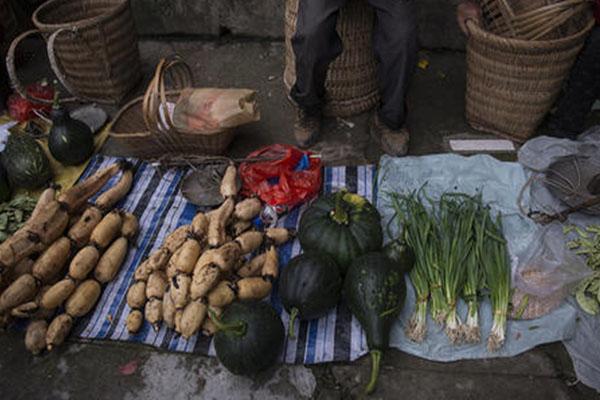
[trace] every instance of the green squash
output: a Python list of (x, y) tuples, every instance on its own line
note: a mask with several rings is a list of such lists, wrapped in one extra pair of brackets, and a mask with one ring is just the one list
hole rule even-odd
[(85, 123), (71, 118), (68, 112), (56, 105), (51, 112), (53, 125), (49, 134), (48, 143), (50, 152), (54, 158), (64, 165), (78, 165), (90, 158), (94, 150), (94, 139), (92, 131)]
[(416, 260), (414, 250), (404, 242), (400, 239), (395, 239), (384, 246), (382, 250), (385, 255), (404, 273), (410, 273), (414, 266)]
[(371, 251), (377, 251), (381, 249), (383, 239), (380, 215), (376, 208), (361, 196), (343, 191), (332, 194), (327, 194), (316, 200), (304, 213), (300, 221), (298, 237), (302, 246), (305, 251), (312, 251), (329, 255), (336, 261), (342, 273), (346, 271), (352, 260), (361, 255)]
[(389, 347), (389, 337), (392, 326), (402, 309), (406, 296), (406, 285), (404, 275), (384, 253), (369, 253), (356, 259), (349, 268), (344, 283), (344, 296), (351, 311), (366, 332), (367, 342), (372, 358), (372, 370), (371, 379), (366, 389), (367, 393), (374, 391), (377, 381), (382, 353)]
[(31, 190), (40, 188), (46, 184), (52, 177), (49, 161), (44, 151), (38, 142), (30, 136), (26, 134), (11, 133), (9, 136), (4, 150), (2, 154), (2, 162), (12, 186)]
[(328, 255), (311, 253), (304, 253), (293, 258), (285, 267), (280, 277), (278, 293), (284, 307), (290, 315), (289, 335), (293, 338), (294, 330), (294, 322), (297, 317), (303, 320), (310, 320), (323, 316), (339, 302), (341, 294), (342, 282), (342, 277), (336, 264)]
[(228, 370), (237, 375), (253, 375), (269, 368), (277, 362), (284, 343), (285, 331), (282, 321), (271, 305), (265, 302), (255, 301), (251, 302), (234, 302), (228, 307), (219, 319), (212, 315), (211, 316), (219, 331), (214, 335), (214, 343), (217, 357)]

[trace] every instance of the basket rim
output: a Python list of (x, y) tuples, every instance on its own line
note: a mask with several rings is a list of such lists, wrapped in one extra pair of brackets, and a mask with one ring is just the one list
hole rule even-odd
[(478, 39), (503, 46), (521, 49), (527, 49), (538, 48), (542, 49), (547, 48), (553, 48), (559, 45), (562, 45), (585, 36), (596, 24), (595, 19), (591, 13), (588, 14), (589, 19), (588, 23), (581, 29), (577, 32), (571, 35), (559, 39), (547, 40), (527, 40), (503, 37), (492, 33), (486, 30), (473, 20), (467, 20), (467, 24), (470, 38)]
[(82, 28), (92, 26), (111, 19), (116, 14), (126, 9), (129, 5), (129, 0), (112, 0), (116, 2), (113, 7), (108, 11), (97, 16), (82, 19), (66, 23), (45, 23), (40, 20), (40, 14), (47, 11), (50, 8), (56, 8), (58, 3), (74, 3), (79, 0), (49, 0), (38, 7), (33, 13), (32, 20), (35, 26), (39, 29), (43, 31), (55, 30), (61, 28)]

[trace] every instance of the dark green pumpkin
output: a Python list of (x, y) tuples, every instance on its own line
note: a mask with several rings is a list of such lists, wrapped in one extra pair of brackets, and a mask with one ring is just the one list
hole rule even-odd
[(331, 255), (340, 268), (340, 272), (344, 273), (353, 259), (370, 251), (376, 251), (381, 249), (383, 239), (380, 219), (380, 215), (376, 208), (361, 196), (343, 191), (332, 194), (327, 194), (316, 200), (304, 213), (300, 222), (298, 236), (304, 250)]
[(49, 149), (53, 157), (61, 163), (65, 165), (78, 165), (90, 158), (94, 150), (94, 138), (91, 129), (84, 123), (78, 120), (72, 119), (67, 111), (55, 105), (52, 111), (52, 119), (53, 125), (49, 135), (48, 142)]
[(293, 323), (297, 317), (303, 320), (310, 320), (323, 316), (338, 303), (341, 295), (342, 279), (339, 269), (333, 260), (325, 254), (319, 255), (312, 253), (304, 253), (293, 258), (284, 268), (279, 281), (279, 296), (285, 309), (290, 315), (290, 335), (294, 334)]
[(357, 319), (366, 333), (368, 346), (373, 360), (373, 365), (371, 379), (367, 388), (368, 394), (375, 389), (382, 352), (389, 347), (389, 337), (392, 326), (402, 309), (406, 296), (406, 287), (404, 275), (384, 253), (369, 253), (354, 260), (348, 270), (344, 284), (344, 296), (352, 313)]
[(279, 316), (270, 304), (264, 302), (255, 301), (251, 302), (234, 302), (224, 312), (216, 324), (219, 330), (214, 337), (214, 343), (217, 357), (224, 366), (231, 372), (238, 375), (253, 375), (269, 368), (277, 362), (284, 343), (285, 333), (283, 324)]
[(4, 150), (2, 154), (2, 163), (5, 169), (9, 179), (13, 186), (30, 190), (37, 189), (45, 185), (51, 179), (52, 175), (49, 162), (45, 152), (37, 141), (29, 135), (25, 134), (12, 133), (9, 136)]
[(410, 273), (416, 261), (414, 252), (410, 246), (400, 239), (395, 239), (384, 246), (382, 250), (385, 255), (404, 273)]

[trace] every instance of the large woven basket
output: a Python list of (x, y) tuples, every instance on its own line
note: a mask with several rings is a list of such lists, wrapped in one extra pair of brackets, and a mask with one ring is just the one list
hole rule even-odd
[[(343, 117), (362, 113), (374, 107), (379, 100), (378, 83), (376, 73), (376, 63), (372, 47), (372, 32), (374, 20), (373, 10), (367, 5), (366, 0), (349, 0), (348, 4), (342, 8), (338, 20), (337, 29), (343, 43), (344, 52), (330, 65), (325, 86), (326, 94), (324, 111), (326, 115)], [(284, 83), (288, 93), (296, 81), (295, 58), (291, 43), (296, 28), (299, 0), (286, 0), (285, 20), (286, 64), (284, 74)]]
[[(139, 81), (142, 75), (136, 33), (128, 0), (49, 0), (40, 6), (33, 15), (33, 22), (38, 30), (26, 32), (14, 41), (9, 52), (10, 57), (14, 56), (15, 47), (24, 38), (35, 33), (41, 33), (47, 41), (47, 51), (52, 69), (65, 88), (77, 99), (110, 104), (119, 104)], [(15, 72), (7, 56), (7, 65), (13, 85), (18, 92), (25, 94)]]
[(477, 129), (507, 137), (517, 142), (524, 142), (534, 135), (537, 128), (554, 103), (559, 94), (564, 81), (595, 22), (590, 10), (586, 11), (570, 21), (569, 34), (559, 39), (547, 40), (525, 40), (503, 37), (494, 34), (472, 21), (467, 22), (470, 33), (467, 48), (467, 70), (466, 117), (470, 125)]
[(193, 78), (190, 68), (180, 59), (176, 57), (168, 59), (162, 59), (159, 63), (144, 96), (135, 99), (124, 105), (114, 119), (109, 129), (109, 135), (123, 154), (143, 159), (157, 159), (174, 155), (222, 155), (234, 138), (234, 131), (230, 129), (208, 134), (185, 132), (178, 131), (174, 126), (168, 114), (163, 110), (168, 110), (178, 99), (182, 89), (193, 86)]

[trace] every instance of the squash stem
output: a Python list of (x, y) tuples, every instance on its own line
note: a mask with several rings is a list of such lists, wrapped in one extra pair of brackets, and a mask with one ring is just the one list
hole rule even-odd
[(214, 311), (209, 308), (208, 313), (210, 318), (215, 325), (219, 331), (229, 332), (237, 336), (243, 336), (246, 332), (247, 327), (246, 323), (242, 321), (238, 321), (237, 323), (227, 324), (223, 323), (220, 319), (215, 313)]
[(288, 337), (291, 339), (295, 339), (295, 321), (298, 315), (299, 311), (295, 306), (291, 311), (288, 328)]
[(378, 379), (382, 354), (381, 350), (371, 350), (370, 352), (372, 361), (372, 365), (371, 374), (370, 380), (365, 390), (366, 394), (370, 394), (373, 393), (376, 387)]
[(348, 214), (344, 207), (343, 198), (346, 192), (343, 190), (336, 193), (335, 202), (335, 207), (331, 213), (331, 217), (336, 223), (346, 225), (349, 223), (349, 219)]

